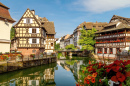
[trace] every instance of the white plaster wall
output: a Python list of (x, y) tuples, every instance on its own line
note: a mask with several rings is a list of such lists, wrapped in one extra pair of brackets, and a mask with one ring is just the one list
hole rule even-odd
[(113, 54), (116, 54), (116, 48), (113, 48)]
[(0, 52), (5, 53), (6, 52), (10, 52), (10, 44), (2, 43), (0, 43)]
[[(0, 20), (0, 42), (10, 42), (10, 32), (12, 25), (13, 24), (8, 22), (6, 23), (2, 20)], [(4, 43), (0, 43), (0, 52), (5, 53), (6, 52), (10, 52), (10, 44)]]
[(97, 54), (97, 48), (95, 48), (95, 54)]
[(75, 44), (73, 42), (73, 38), (70, 38), (70, 44)]
[(7, 25), (4, 21), (0, 20), (0, 39), (3, 39), (10, 40), (10, 32), (12, 25), (12, 23), (7, 22)]
[(127, 47), (124, 49), (128, 51), (129, 49), (129, 47)]

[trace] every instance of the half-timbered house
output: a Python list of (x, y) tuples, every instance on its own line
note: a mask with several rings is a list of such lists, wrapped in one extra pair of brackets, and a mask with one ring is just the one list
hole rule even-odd
[(16, 42), (13, 43), (16, 45), (14, 49), (13, 47), (14, 50), (21, 51), (23, 55), (27, 55), (34, 54), (38, 55), (38, 54), (43, 52), (45, 49), (44, 41), (46, 36), (46, 30), (44, 26), (43, 27), (43, 23), (40, 22), (38, 17), (39, 16), (35, 15), (35, 11), (33, 10), (31, 10), (28, 8), (21, 18), (18, 22), (18, 23), (14, 25), (15, 31), (15, 38), (12, 40)]
[(6, 52), (10, 52), (10, 41), (11, 43), (10, 36), (10, 32), (12, 25), (15, 21), (15, 19), (14, 21), (10, 15), (9, 10), (11, 8), (9, 8), (0, 2), (0, 52), (5, 53)]
[(43, 18), (39, 17), (39, 20), (43, 26), (47, 31), (46, 35), (46, 39), (44, 43), (45, 43), (45, 53), (46, 51), (47, 55), (51, 55), (52, 52), (53, 54), (54, 50), (55, 36), (56, 32), (55, 31), (54, 22), (48, 21), (49, 20), (45, 17)]
[(98, 56), (104, 58), (102, 57), (107, 58), (112, 58), (112, 59), (116, 57), (117, 57), (117, 53), (119, 53), (119, 50), (121, 52), (130, 50), (130, 18), (121, 17), (121, 16), (114, 15), (110, 21), (108, 25), (104, 26), (104, 28), (100, 31), (96, 32), (96, 38), (95, 36), (96, 41), (95, 48), (95, 52)]

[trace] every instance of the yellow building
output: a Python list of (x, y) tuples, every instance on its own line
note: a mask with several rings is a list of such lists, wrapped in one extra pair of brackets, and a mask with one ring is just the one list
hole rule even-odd
[(11, 18), (9, 11), (7, 11), (11, 8), (9, 8), (0, 2), (0, 52), (5, 53), (6, 52), (10, 52), (10, 30), (12, 26), (12, 25), (15, 21)]

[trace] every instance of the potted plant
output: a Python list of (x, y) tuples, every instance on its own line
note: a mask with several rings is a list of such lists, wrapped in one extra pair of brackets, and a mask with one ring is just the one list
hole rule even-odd
[(9, 59), (9, 56), (7, 55), (2, 55), (1, 58), (4, 62), (5, 61)]
[(35, 54), (30, 54), (30, 57), (35, 58)]

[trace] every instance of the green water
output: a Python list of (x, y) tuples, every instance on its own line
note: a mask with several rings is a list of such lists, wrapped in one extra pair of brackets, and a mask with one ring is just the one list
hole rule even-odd
[(57, 63), (50, 64), (34, 67), (26, 69), (10, 72), (8, 73), (0, 74), (0, 86), (76, 86), (75, 82), (77, 82), (79, 75), (78, 73), (80, 68), (80, 65), (83, 64), (84, 61), (82, 60), (58, 60)]

